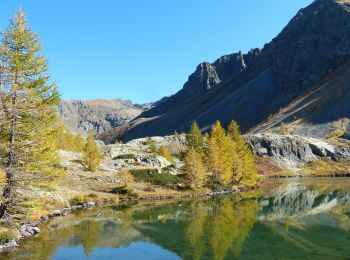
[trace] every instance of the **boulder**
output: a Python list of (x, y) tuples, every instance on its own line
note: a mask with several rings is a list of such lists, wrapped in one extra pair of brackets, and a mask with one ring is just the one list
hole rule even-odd
[(40, 229), (38, 227), (28, 224), (26, 224), (21, 226), (19, 231), (21, 236), (25, 238), (25, 237), (29, 237), (34, 236), (40, 233)]

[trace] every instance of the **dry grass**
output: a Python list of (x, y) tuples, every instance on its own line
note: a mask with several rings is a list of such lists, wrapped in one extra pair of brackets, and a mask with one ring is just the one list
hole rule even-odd
[(333, 161), (326, 159), (319, 159), (319, 160), (306, 164), (305, 165), (301, 167), (301, 173), (302, 175), (311, 176), (335, 176), (349, 174), (350, 172), (350, 162), (343, 160), (345, 161)]
[(269, 177), (276, 176), (295, 176), (295, 173), (289, 170), (278, 165), (271, 160), (271, 158), (263, 157), (256, 157), (256, 161), (258, 170), (258, 174), (261, 176)]

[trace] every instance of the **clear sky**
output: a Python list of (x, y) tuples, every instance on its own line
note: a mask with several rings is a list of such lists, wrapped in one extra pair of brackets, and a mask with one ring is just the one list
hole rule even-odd
[(26, 12), (29, 25), (39, 34), (44, 45), (43, 52), (49, 60), (51, 76), (57, 83), (63, 99), (124, 98), (139, 103), (151, 102), (174, 93), (180, 89), (198, 64), (203, 61), (213, 62), (218, 57), (241, 50), (245, 52), (254, 47), (261, 47), (277, 35), (300, 8), (307, 6), (313, 0), (50, 0), (0, 0), (0, 28), (6, 29), (9, 20), (20, 6)]

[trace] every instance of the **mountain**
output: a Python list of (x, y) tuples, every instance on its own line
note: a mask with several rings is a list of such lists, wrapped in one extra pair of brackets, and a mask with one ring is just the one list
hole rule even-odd
[[(207, 130), (218, 119), (226, 126), (233, 118), (241, 125), (241, 129), (246, 133), (254, 127), (257, 132), (269, 129), (269, 121), (274, 120), (280, 111), (290, 106), (289, 114), (293, 117), (281, 119), (278, 124), (288, 118), (286, 122), (290, 124), (297, 122), (305, 127), (301, 131), (307, 135), (321, 134), (316, 129), (326, 124), (331, 132), (341, 119), (344, 133), (348, 133), (349, 127), (347, 119), (350, 118), (350, 111), (347, 99), (350, 86), (346, 77), (348, 72), (346, 64), (350, 61), (350, 0), (316, 0), (309, 6), (300, 10), (292, 19), (279, 35), (261, 49), (254, 49), (246, 54), (238, 53), (222, 57), (213, 63), (201, 63), (190, 77), (181, 90), (172, 96), (162, 100), (153, 108), (144, 112), (127, 124), (96, 136), (107, 142), (112, 142), (118, 139), (125, 141), (140, 137), (171, 134), (175, 131), (180, 132), (186, 131), (195, 119), (203, 130)], [(300, 109), (291, 105), (302, 102), (314, 92), (319, 102), (308, 108), (308, 113), (298, 113), (295, 117), (293, 109)], [(313, 131), (307, 131), (310, 125), (317, 128)], [(258, 128), (263, 122), (267, 128)], [(341, 83), (337, 77), (341, 74), (342, 78)], [(304, 109), (311, 104), (304, 104)], [(317, 109), (323, 109), (321, 114)], [(271, 123), (270, 127), (276, 126)]]
[(59, 115), (69, 131), (76, 133), (80, 133), (86, 136), (90, 132), (94, 134), (103, 132), (126, 123), (139, 115), (152, 106), (150, 104), (140, 105), (134, 104), (128, 100), (115, 99), (111, 100), (104, 100), (100, 99), (98, 100), (88, 100), (90, 101), (75, 100), (61, 101), (61, 102), (58, 108)]

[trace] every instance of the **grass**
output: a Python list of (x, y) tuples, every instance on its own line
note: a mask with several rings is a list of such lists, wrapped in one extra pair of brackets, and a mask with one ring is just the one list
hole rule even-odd
[(319, 159), (319, 160), (312, 162), (309, 163), (302, 166), (301, 171), (302, 174), (308, 176), (332, 176), (345, 175), (350, 173), (350, 162), (344, 160), (342, 161), (333, 161), (326, 159)]
[(34, 221), (39, 220), (41, 216), (44, 216), (56, 209), (63, 208), (66, 204), (62, 201), (47, 197), (42, 197), (38, 198), (25, 198), (21, 204), (21, 207), (17, 213), (21, 213), (25, 214), (28, 218), (29, 219)]
[(134, 178), (135, 181), (152, 183), (153, 184), (165, 186), (170, 185), (174, 185), (178, 183), (183, 183), (184, 181), (181, 177), (174, 175), (173, 175), (168, 172), (158, 173), (157, 170), (153, 169), (133, 169), (135, 170), (130, 170), (130, 172)]
[(97, 201), (98, 199), (98, 195), (94, 193), (91, 193), (87, 195), (85, 195), (81, 193), (79, 193), (79, 194), (70, 199), (69, 202), (71, 206), (76, 205), (81, 205), (86, 202), (93, 201)]
[(17, 228), (18, 228), (14, 222), (8, 221), (1, 221), (0, 224), (0, 244), (2, 244), (15, 240), (19, 239), (19, 234), (17, 230)]
[(14, 240), (18, 239), (19, 237), (16, 231), (8, 229), (0, 229), (0, 244), (3, 244), (11, 241)]

